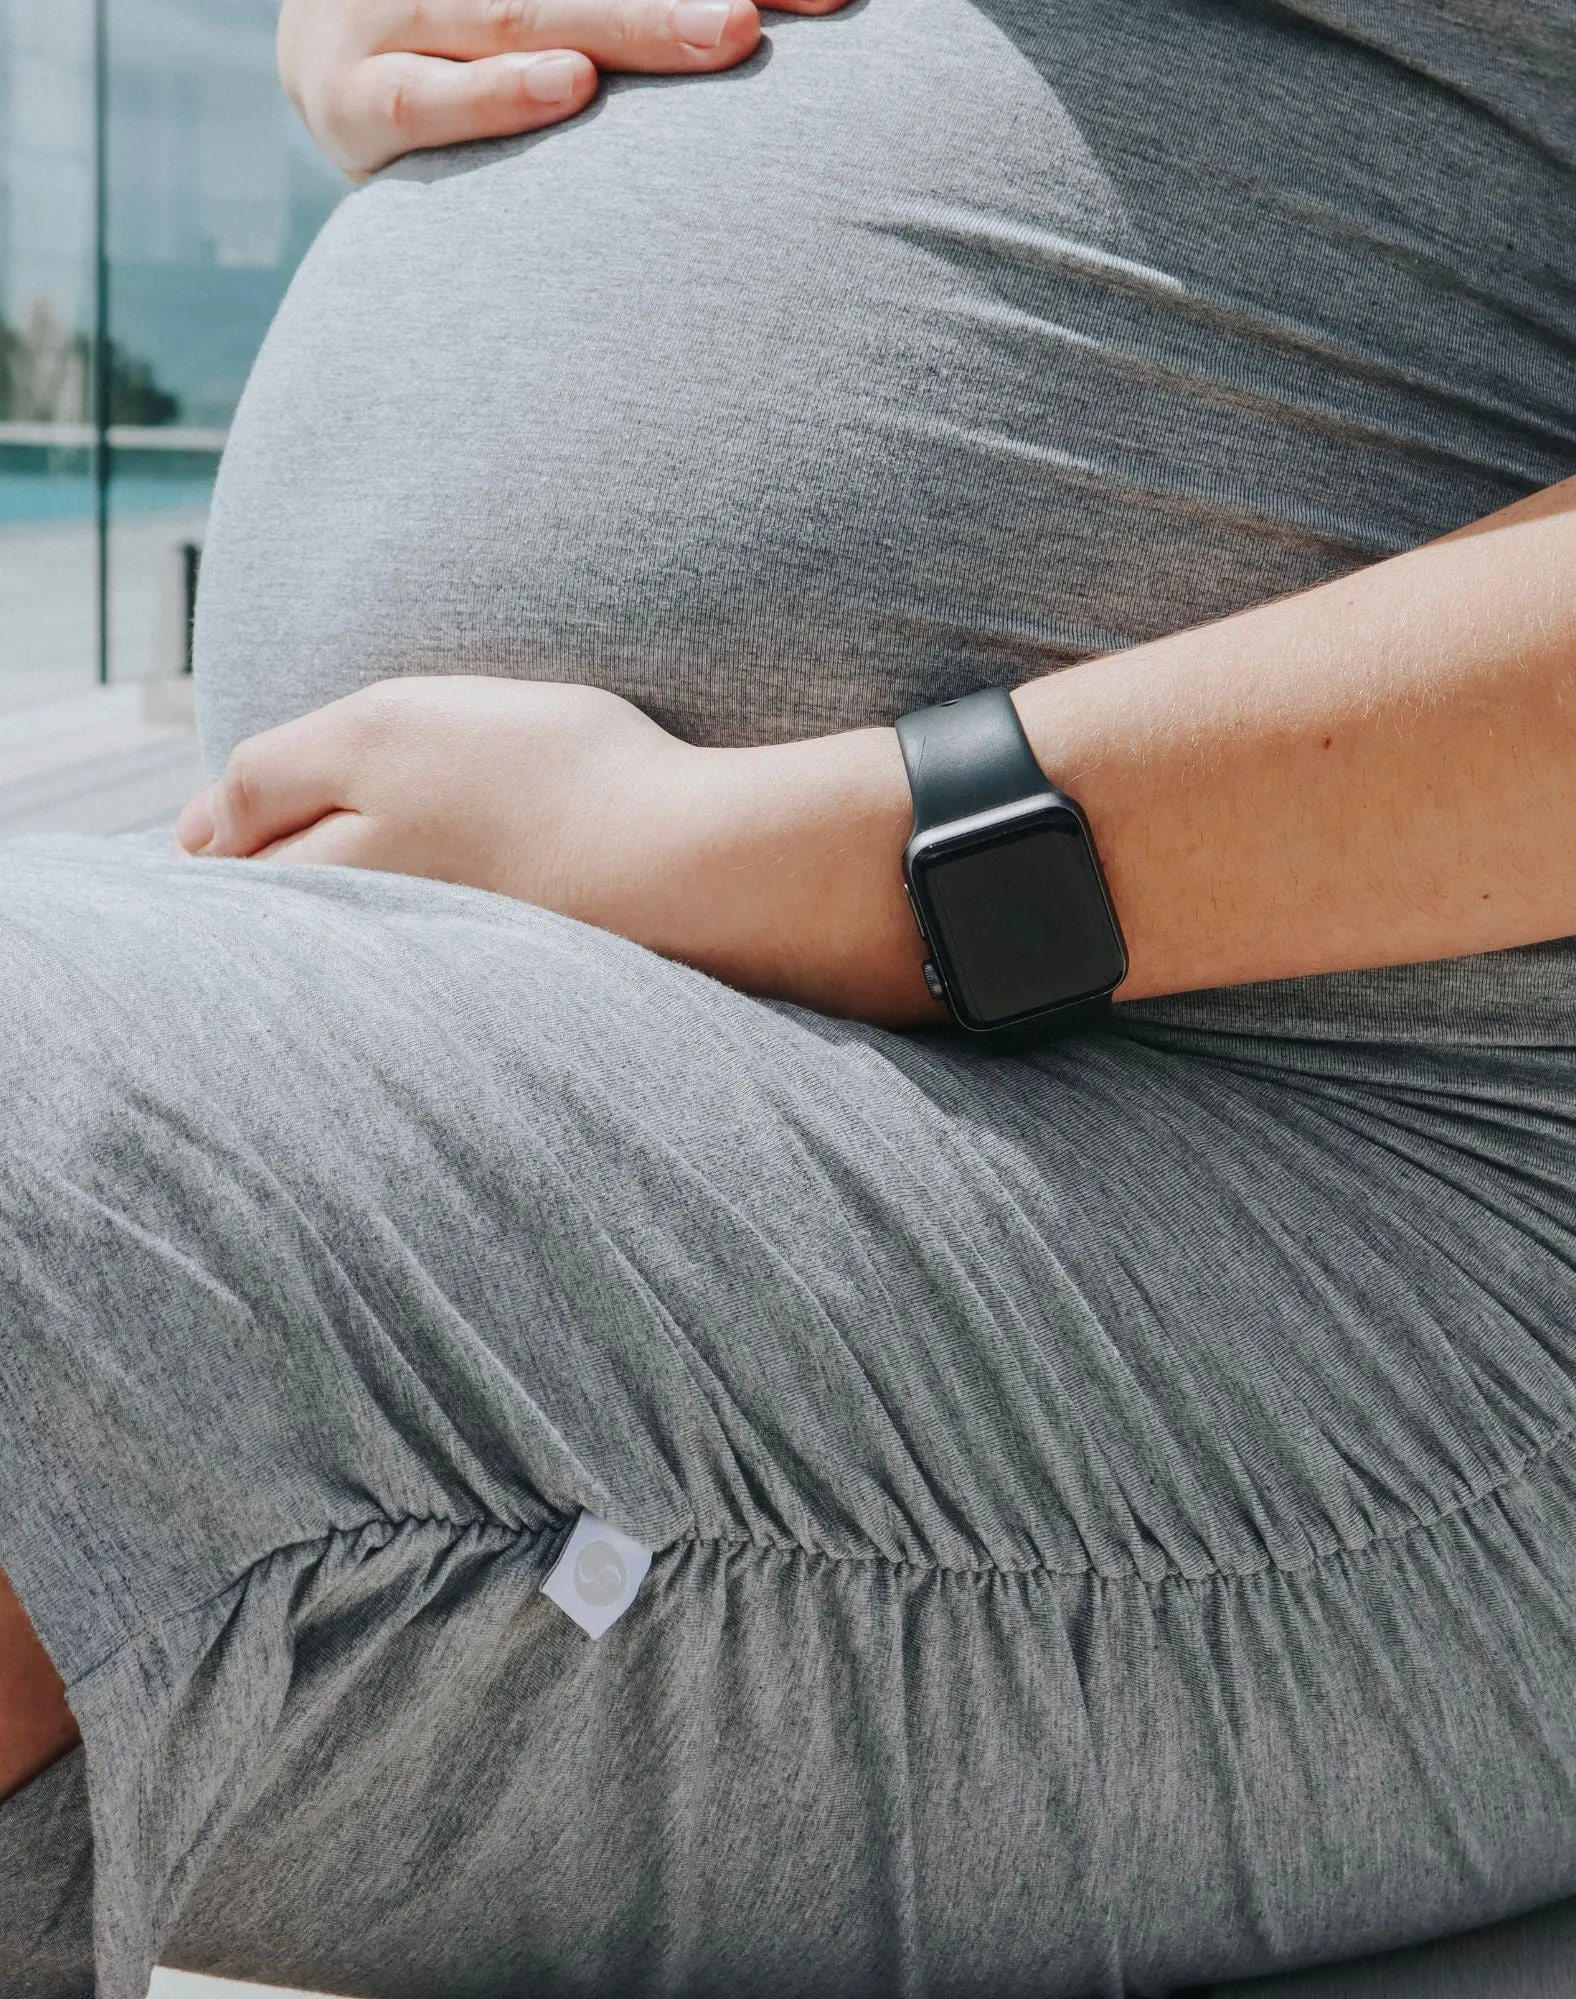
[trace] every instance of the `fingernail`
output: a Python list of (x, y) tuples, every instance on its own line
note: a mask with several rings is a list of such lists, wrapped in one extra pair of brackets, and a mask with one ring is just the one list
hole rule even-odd
[(570, 54), (549, 54), (541, 56), (517, 58), (528, 94), (536, 101), (543, 104), (561, 104), (569, 101), (576, 95), (582, 67)]
[(695, 49), (714, 50), (723, 38), (733, 11), (733, 0), (674, 0), (672, 15), (673, 29), (678, 38)]

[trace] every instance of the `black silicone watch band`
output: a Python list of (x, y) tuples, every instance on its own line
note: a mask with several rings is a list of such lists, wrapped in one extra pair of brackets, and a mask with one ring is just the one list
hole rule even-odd
[[(915, 836), (1029, 798), (1063, 796), (1041, 771), (1008, 692), (993, 688), (905, 715), (896, 724), (913, 800)], [(1031, 1049), (1053, 1038), (1102, 1026), (1110, 1018), (1110, 994), (1099, 993), (994, 1029), (965, 1028), (973, 1041), (999, 1054)], [(926, 965), (927, 981), (935, 969)]]
[(990, 689), (902, 716), (896, 726), (914, 804), (914, 831), (918, 833), (1029, 797), (1056, 792), (1038, 765), (1008, 692)]

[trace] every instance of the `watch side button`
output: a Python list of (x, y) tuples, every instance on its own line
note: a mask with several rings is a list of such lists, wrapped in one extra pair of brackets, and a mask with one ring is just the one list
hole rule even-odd
[(923, 976), (927, 987), (933, 999), (941, 1003), (946, 1002), (946, 990), (936, 965), (928, 959), (923, 966)]

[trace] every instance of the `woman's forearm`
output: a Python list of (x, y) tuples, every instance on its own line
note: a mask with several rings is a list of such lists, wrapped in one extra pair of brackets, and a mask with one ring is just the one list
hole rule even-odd
[[(1131, 970), (1119, 998), (1474, 953), (1576, 932), (1576, 480), (1449, 538), (1291, 599), (1054, 674), (1016, 691), (1019, 710), (1045, 773), (1080, 800), (1092, 823), (1129, 946)], [(187, 809), (178, 837), (189, 851), (381, 867), (492, 888), (608, 928), (747, 990), (890, 1024), (939, 1020), (900, 880), (911, 807), (894, 730), (872, 729), (766, 748), (703, 750), (684, 746), (618, 698), (583, 687), (459, 679), (384, 683), (241, 745), (224, 780)]]
[[(1118, 998), (1475, 953), (1576, 932), (1576, 481), (1570, 481), (1451, 537), (1317, 589), (1028, 683), (1014, 698), (1046, 774), (1081, 801), (1091, 820), (1130, 949), (1131, 972)], [(756, 823), (732, 863), (754, 877), (773, 935), (738, 929), (735, 963), (724, 950), (718, 969), (753, 988), (791, 992), (884, 1021), (933, 1019), (898, 878), (909, 805), (891, 732), (873, 731), (775, 750), (739, 752), (739, 819)], [(744, 764), (753, 767), (754, 798), (745, 798)]]
[(1041, 763), (1090, 812), (1128, 938), (1132, 969), (1122, 997), (1460, 955), (1576, 932), (1576, 481), (1570, 481), (1455, 536), (1292, 598), (1034, 683), (1017, 700)]

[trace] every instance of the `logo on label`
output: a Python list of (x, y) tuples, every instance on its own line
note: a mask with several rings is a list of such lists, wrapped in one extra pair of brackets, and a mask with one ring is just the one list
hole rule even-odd
[(605, 1608), (617, 1602), (628, 1588), (628, 1573), (624, 1562), (616, 1549), (607, 1540), (597, 1539), (586, 1544), (579, 1553), (573, 1572), (577, 1593), (587, 1603), (598, 1608)]
[(599, 1639), (631, 1607), (652, 1565), (652, 1551), (607, 1522), (583, 1511), (542, 1585), (543, 1593), (592, 1638)]

